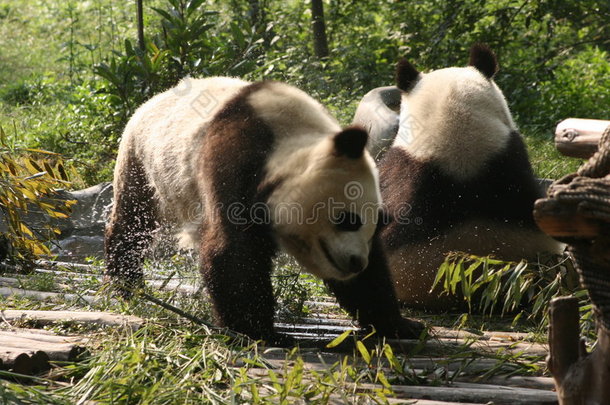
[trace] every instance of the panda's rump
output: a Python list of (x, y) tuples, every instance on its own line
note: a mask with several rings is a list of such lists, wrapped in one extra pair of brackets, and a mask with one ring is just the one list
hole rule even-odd
[(156, 96), (139, 108), (130, 121), (123, 136), (127, 138), (124, 142), (129, 143), (144, 167), (149, 183), (153, 188), (159, 204), (159, 213), (162, 220), (183, 229), (185, 235), (195, 235), (201, 221), (203, 205), (199, 172), (201, 149), (209, 123), (218, 110), (232, 97), (249, 83), (237, 79), (229, 78), (195, 79), (186, 78), (176, 87)]

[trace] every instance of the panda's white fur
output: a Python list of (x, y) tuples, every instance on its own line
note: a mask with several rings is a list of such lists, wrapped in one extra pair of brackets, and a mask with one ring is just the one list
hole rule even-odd
[(402, 148), (415, 158), (424, 161), (432, 160), (441, 166), (447, 173), (460, 179), (466, 179), (478, 173), (488, 158), (504, 148), (509, 138), (510, 132), (516, 129), (505, 99), (495, 82), (486, 77), (473, 66), (444, 68), (427, 73), (420, 73), (420, 77), (410, 91), (402, 94), (399, 130), (393, 146)]

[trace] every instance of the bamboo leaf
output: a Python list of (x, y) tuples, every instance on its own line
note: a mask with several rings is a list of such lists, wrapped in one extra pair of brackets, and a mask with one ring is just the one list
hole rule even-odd
[(384, 388), (391, 390), (391, 384), (390, 384), (382, 371), (378, 371), (376, 376), (379, 381), (380, 381)]
[(19, 225), (19, 231), (31, 237), (35, 236), (33, 234), (33, 233), (25, 223), (21, 222)]
[(366, 364), (369, 365), (371, 361), (371, 356), (369, 352), (366, 348), (362, 341), (357, 341), (356, 343), (356, 347), (363, 358)]
[(58, 156), (59, 154), (57, 153), (45, 150), (32, 148), (25, 148), (22, 150), (34, 153), (38, 153), (47, 155)]
[(36, 161), (32, 159), (25, 159), (25, 164), (26, 168), (30, 174), (36, 174), (44, 171)]
[(58, 163), (57, 165), (57, 169), (60, 175), (61, 179), (65, 181), (69, 181), (69, 178), (62, 163)]
[(7, 147), (6, 138), (7, 140), (6, 134), (2, 126), (0, 126), (0, 145)]
[(351, 334), (352, 334), (353, 330), (346, 330), (340, 335), (334, 339), (329, 343), (326, 346), (326, 348), (333, 348), (339, 345)]

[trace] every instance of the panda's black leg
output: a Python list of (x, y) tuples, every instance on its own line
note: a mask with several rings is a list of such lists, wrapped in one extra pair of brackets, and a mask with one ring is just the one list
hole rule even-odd
[(275, 252), (273, 242), (262, 232), (251, 232), (225, 227), (211, 226), (204, 232), (201, 250), (201, 268), (213, 305), (216, 324), (247, 335), (254, 339), (262, 339), (275, 342), (277, 337), (273, 332), (274, 299), (270, 275), (272, 266), (272, 257)]
[(381, 242), (377, 234), (374, 237), (368, 267), (361, 273), (353, 279), (347, 281), (327, 280), (327, 285), (336, 296), (341, 306), (357, 319), (363, 328), (371, 324), (380, 335), (392, 338), (418, 338), (425, 327), (423, 323), (401, 317), (399, 306), (392, 284), (388, 266)]
[(140, 286), (143, 281), (142, 262), (152, 240), (152, 235), (157, 226), (156, 215), (156, 202), (153, 190), (148, 184), (143, 168), (135, 158), (125, 157), (126, 161), (121, 163), (122, 171), (115, 180), (114, 187), (114, 203), (105, 234), (105, 249), (106, 273), (112, 280), (119, 294), (127, 298), (131, 296), (134, 289)]

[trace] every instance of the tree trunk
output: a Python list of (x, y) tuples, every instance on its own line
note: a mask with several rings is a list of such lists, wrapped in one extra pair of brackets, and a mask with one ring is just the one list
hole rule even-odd
[(145, 49), (144, 29), (143, 16), (143, 0), (136, 0), (137, 6), (137, 21), (138, 43), (139, 47), (143, 52)]
[(249, 8), (250, 20), (253, 27), (255, 27), (259, 25), (264, 22), (262, 9), (261, 9), (259, 0), (250, 0), (248, 1), (249, 5)]
[(329, 54), (324, 18), (323, 1), (321, 0), (311, 0), (312, 24), (314, 49), (315, 55), (319, 58), (326, 58)]

